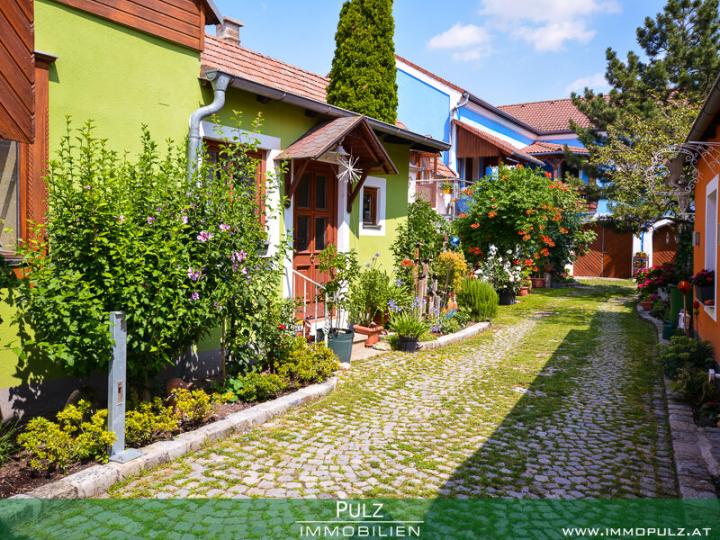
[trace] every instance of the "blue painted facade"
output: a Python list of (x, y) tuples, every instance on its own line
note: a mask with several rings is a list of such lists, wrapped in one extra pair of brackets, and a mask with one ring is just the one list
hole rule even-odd
[(532, 144), (535, 140), (526, 136), (500, 123), (465, 106), (458, 110), (458, 120), (466, 119), (470, 121), (484, 126), (500, 134), (505, 135), (526, 145)]
[(399, 100), (398, 111), (398, 119), (414, 132), (432, 137), (437, 140), (449, 142), (450, 138), (450, 99), (449, 95), (398, 68), (397, 73), (398, 96)]

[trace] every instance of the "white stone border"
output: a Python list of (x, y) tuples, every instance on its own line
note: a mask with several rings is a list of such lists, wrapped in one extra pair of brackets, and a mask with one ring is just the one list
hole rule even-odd
[(439, 337), (435, 340), (426, 342), (421, 342), (420, 344), (419, 350), (429, 350), (437, 348), (465, 339), (472, 337), (484, 331), (490, 327), (490, 322), (480, 322), (465, 328), (457, 332)]
[(179, 434), (171, 440), (157, 442), (140, 449), (143, 456), (124, 464), (116, 463), (98, 464), (50, 483), (46, 484), (26, 493), (13, 496), (9, 499), (58, 499), (91, 498), (105, 493), (115, 483), (199, 449), (208, 442), (225, 438), (236, 432), (246, 431), (284, 413), (292, 408), (327, 395), (335, 389), (338, 381), (337, 377), (332, 377), (323, 383), (311, 385), (276, 399), (230, 414), (225, 418), (203, 426), (195, 430)]
[[(663, 375), (664, 389), (664, 397), (673, 453), (673, 457), (678, 490), (682, 499), (717, 499), (717, 494), (714, 487), (710, 481), (712, 477), (720, 474), (720, 467), (713, 457), (711, 450), (711, 444), (705, 435), (706, 430), (713, 430), (718, 428), (703, 428), (695, 424), (691, 407), (677, 398), (671, 386), (671, 381)], [(656, 330), (659, 345), (666, 345), (669, 341), (662, 337), (662, 324), (643, 310), (638, 303), (636, 309), (641, 318), (651, 323)]]

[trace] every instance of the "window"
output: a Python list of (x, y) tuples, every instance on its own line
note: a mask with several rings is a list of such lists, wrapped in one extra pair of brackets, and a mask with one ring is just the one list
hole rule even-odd
[(16, 252), (20, 226), (19, 196), (19, 142), (0, 139), (0, 252), (11, 253)]
[[(705, 220), (704, 268), (717, 272), (718, 230), (718, 182), (716, 177), (713, 181), (708, 184), (706, 191)], [(715, 305), (709, 309), (705, 308), (714, 318), (715, 312)], [(717, 278), (715, 288), (712, 295), (716, 298), (717, 282)]]
[(385, 236), (386, 204), (387, 191), (386, 186), (387, 179), (376, 177), (368, 177), (363, 184), (360, 194), (360, 199), (361, 203), (360, 208), (359, 225), (359, 234), (363, 236)]
[(362, 210), (363, 226), (378, 226), (378, 188), (372, 187), (365, 187), (363, 190), (363, 203)]

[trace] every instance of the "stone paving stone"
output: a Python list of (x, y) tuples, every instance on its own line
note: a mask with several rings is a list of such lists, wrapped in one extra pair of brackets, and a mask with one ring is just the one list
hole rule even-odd
[[(621, 319), (633, 310), (629, 298), (615, 296), (581, 313), (596, 326), (596, 338), (588, 342), (570, 332), (548, 339), (532, 338), (550, 318), (564, 316), (563, 298), (553, 300), (552, 308), (509, 324), (494, 327), (488, 334), (456, 345), (412, 355), (388, 353), (363, 361), (341, 375), (340, 385), (334, 394), (252, 431), (223, 440), (116, 488), (112, 496), (174, 497), (189, 496), (270, 497), (431, 497), (440, 495), (463, 497), (577, 498), (596, 497), (677, 497), (660, 377), (648, 392), (638, 394), (632, 377), (654, 377), (656, 373), (639, 364), (629, 350)], [(575, 345), (582, 345), (582, 354), (572, 353)]]

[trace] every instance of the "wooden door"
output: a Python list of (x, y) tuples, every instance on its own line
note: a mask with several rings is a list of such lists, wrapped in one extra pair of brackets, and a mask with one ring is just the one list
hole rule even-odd
[(630, 278), (632, 273), (632, 234), (627, 232), (617, 232), (612, 227), (599, 224), (594, 224), (587, 227), (595, 230), (597, 237), (589, 247), (588, 252), (578, 258), (574, 264), (574, 276), (597, 277)]
[(653, 265), (673, 264), (677, 251), (677, 236), (678, 232), (675, 224), (669, 224), (655, 230), (653, 234), (652, 247), (653, 253), (652, 257)]
[[(293, 196), (294, 231), (293, 235), (294, 245), (293, 267), (300, 274), (317, 283), (323, 284), (328, 278), (318, 268), (318, 254), (327, 246), (336, 243), (337, 234), (336, 191), (335, 176), (331, 167), (327, 165), (320, 164), (307, 168)], [(316, 299), (319, 292), (311, 282), (295, 274), (294, 279), (295, 297), (301, 302), (299, 313), (304, 318), (314, 319), (323, 317), (324, 304)]]

